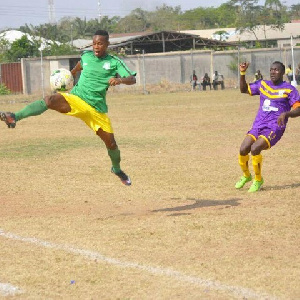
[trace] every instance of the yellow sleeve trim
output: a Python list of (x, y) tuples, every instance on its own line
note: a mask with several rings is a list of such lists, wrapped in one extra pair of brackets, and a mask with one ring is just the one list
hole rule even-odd
[(249, 95), (251, 95), (252, 97), (252, 92), (250, 88), (250, 85), (248, 83), (248, 91)]

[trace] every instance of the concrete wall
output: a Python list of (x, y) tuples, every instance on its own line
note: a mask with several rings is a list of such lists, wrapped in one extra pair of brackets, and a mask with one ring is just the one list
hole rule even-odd
[[(247, 78), (252, 79), (257, 69), (260, 69), (265, 78), (269, 78), (269, 72), (270, 64), (276, 60), (282, 61), (285, 65), (292, 64), (292, 54), (290, 48), (272, 48), (270, 49), (257, 49), (234, 51), (191, 51), (151, 54), (128, 56), (123, 59), (130, 69), (137, 72), (137, 85), (157, 84), (164, 80), (174, 83), (189, 83), (192, 72), (194, 69), (198, 77), (202, 77), (207, 72), (211, 77), (215, 70), (224, 75), (225, 79), (225, 86), (230, 87), (238, 85), (239, 75), (237, 67), (239, 61), (247, 61), (251, 63), (247, 74)], [(47, 92), (50, 90), (49, 81), (50, 74), (56, 69), (61, 68), (71, 69), (75, 61), (80, 59), (79, 55), (66, 56), (22, 59), (22, 72), (24, 87), (23, 86), (24, 93), (30, 94), (39, 92), (43, 89)], [(300, 47), (295, 47), (294, 51), (295, 69), (300, 61)], [(236, 67), (232, 71), (232, 66)]]

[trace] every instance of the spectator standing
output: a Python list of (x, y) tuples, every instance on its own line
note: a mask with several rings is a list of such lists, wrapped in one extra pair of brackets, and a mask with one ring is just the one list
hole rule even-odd
[(197, 85), (199, 85), (199, 90), (200, 88), (200, 86), (198, 82), (198, 78), (195, 72), (195, 70), (193, 70), (193, 74), (191, 76), (190, 81), (192, 86), (192, 90), (195, 90)]
[(262, 75), (260, 70), (257, 70), (256, 74), (255, 72), (254, 82), (261, 80), (263, 80), (263, 75)]
[(286, 69), (285, 73), (287, 77), (287, 79), (289, 82), (290, 83), (292, 82), (293, 78), (293, 73), (292, 69), (291, 64), (289, 64), (287, 69)]

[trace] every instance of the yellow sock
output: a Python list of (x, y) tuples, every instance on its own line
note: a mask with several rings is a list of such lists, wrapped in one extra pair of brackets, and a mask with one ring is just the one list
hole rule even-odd
[(239, 163), (243, 172), (243, 176), (248, 177), (250, 176), (250, 173), (248, 163), (249, 159), (249, 155), (244, 156), (240, 155), (239, 156)]
[(261, 181), (262, 179), (261, 173), (262, 163), (262, 155), (260, 154), (258, 155), (256, 155), (252, 156), (252, 161), (253, 167), (255, 174), (255, 180), (257, 181)]

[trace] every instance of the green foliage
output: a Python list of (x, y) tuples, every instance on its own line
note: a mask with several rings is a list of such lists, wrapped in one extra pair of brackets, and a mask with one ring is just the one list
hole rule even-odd
[(219, 40), (226, 40), (227, 38), (226, 33), (227, 35), (227, 32), (223, 30), (219, 30), (219, 31), (214, 32), (214, 35), (218, 35), (219, 36)]
[(145, 31), (150, 28), (149, 27), (149, 16), (150, 14), (143, 10), (139, 8), (134, 10), (128, 15), (121, 19), (120, 20), (116, 26), (116, 31), (125, 32), (138, 32)]
[(54, 44), (50, 44), (43, 52), (43, 55), (46, 56), (54, 56), (67, 55), (78, 54), (78, 51), (72, 46), (68, 44), (62, 44), (52, 43)]
[(36, 38), (30, 41), (27, 36), (23, 35), (21, 38), (15, 41), (9, 45), (9, 43), (2, 42), (2, 44), (0, 40), (0, 49), (4, 49), (0, 54), (0, 62), (16, 62), (23, 58), (34, 57), (38, 57), (41, 55), (40, 51), (41, 43), (43, 43), (43, 56), (49, 56), (70, 55), (78, 53), (74, 47), (68, 44), (49, 43), (45, 45), (45, 42), (42, 42), (40, 38)]
[(233, 54), (231, 55), (232, 59), (227, 67), (235, 74), (238, 74), (239, 70), (239, 63), (244, 62), (242, 61), (246, 61), (246, 58), (244, 57), (238, 57), (238, 55), (237, 54)]
[(43, 24), (38, 26), (34, 26), (26, 24), (20, 27), (21, 31), (50, 40), (66, 43), (78, 38), (87, 39), (91, 38), (94, 32), (99, 29), (107, 30), (110, 33), (119, 33), (149, 31), (172, 30), (186, 30), (216, 28), (234, 27), (243, 31), (249, 31), (253, 32), (257, 26), (264, 25), (271, 25), (279, 30), (283, 29), (283, 24), (289, 22), (293, 19), (300, 19), (300, 4), (293, 5), (290, 7), (285, 6), (278, 0), (265, 0), (265, 5), (259, 5), (260, 1), (256, 0), (229, 0), (218, 7), (199, 7), (188, 11), (182, 12), (180, 6), (171, 7), (165, 4), (159, 6), (153, 11), (146, 11), (140, 8), (133, 9), (129, 15), (122, 18), (118, 16), (109, 17), (104, 16), (100, 19), (93, 19), (89, 20), (71, 17), (65, 17), (60, 20), (58, 24)]
[(6, 84), (0, 84), (0, 95), (6, 95), (11, 94), (11, 91), (4, 85)]
[[(22, 57), (31, 57), (40, 55), (39, 49), (42, 38), (60, 43), (49, 44), (45, 50), (45, 55), (62, 55), (75, 54), (75, 49), (67, 45), (76, 39), (91, 39), (95, 31), (99, 29), (107, 30), (110, 34), (115, 33), (124, 33), (148, 31), (175, 30), (186, 30), (201, 29), (233, 27), (242, 31), (248, 31), (254, 33), (258, 26), (262, 26), (265, 33), (265, 40), (268, 38), (266, 29), (266, 25), (270, 25), (278, 30), (282, 30), (285, 22), (300, 18), (300, 4), (293, 5), (290, 7), (285, 6), (278, 0), (265, 0), (265, 5), (259, 5), (260, 0), (229, 0), (218, 7), (199, 7), (182, 13), (180, 5), (174, 7), (164, 4), (151, 11), (146, 11), (140, 8), (133, 9), (129, 15), (122, 18), (118, 16), (109, 17), (104, 16), (99, 19), (93, 19), (89, 20), (71, 17), (64, 17), (56, 24), (43, 24), (36, 26), (26, 24), (18, 29), (33, 36), (39, 37), (34, 41), (29, 41), (25, 36), (20, 40), (13, 43), (10, 49), (7, 44), (0, 40), (0, 62), (18, 61)], [(216, 33), (223, 37), (223, 32), (216, 32)]]
[(266, 25), (270, 25), (273, 29), (284, 30), (284, 23), (288, 22), (289, 18), (288, 19), (287, 8), (278, 0), (266, 0), (264, 6), (258, 5), (259, 0), (230, 0), (229, 3), (236, 8), (236, 20), (235, 24), (236, 28), (242, 32), (247, 31), (252, 32), (255, 36), (255, 31), (258, 27), (262, 27), (264, 31), (265, 37), (267, 39)]
[(35, 46), (32, 41), (31, 42), (25, 34), (21, 38), (13, 42), (10, 47), (9, 50), (7, 50), (6, 54), (8, 61), (13, 62), (19, 61), (21, 58), (34, 57), (38, 53), (38, 49)]

